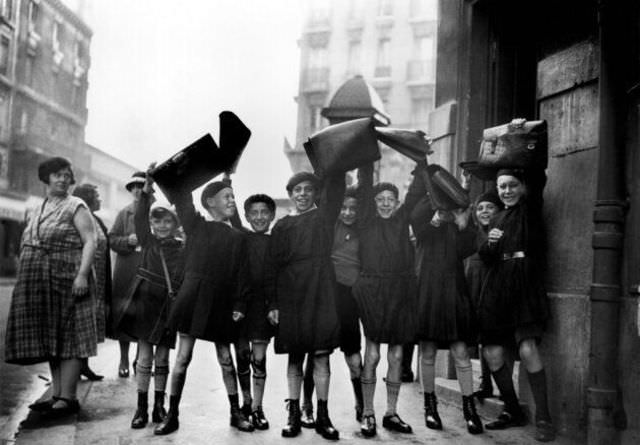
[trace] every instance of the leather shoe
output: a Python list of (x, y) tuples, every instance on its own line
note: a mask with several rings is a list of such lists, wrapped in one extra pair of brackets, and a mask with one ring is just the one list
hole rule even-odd
[(54, 398), (53, 398), (45, 400), (39, 401), (33, 403), (28, 406), (31, 410), (38, 412), (45, 412), (51, 409), (51, 408), (55, 402)]
[(309, 406), (310, 407), (303, 407), (301, 411), (301, 416), (300, 418), (301, 426), (305, 428), (315, 428), (316, 424), (313, 414), (313, 408)]
[(240, 408), (236, 406), (237, 407), (232, 407), (231, 411), (230, 420), (230, 425), (236, 428), (240, 431), (245, 432), (254, 432), (254, 427), (249, 421)]
[(154, 430), (154, 435), (167, 435), (179, 429), (179, 422), (178, 415), (171, 411), (171, 408), (167, 415), (160, 425), (157, 426)]
[(131, 429), (142, 429), (147, 425), (148, 421), (148, 413), (146, 408), (138, 407), (131, 422)]
[(255, 429), (260, 430), (265, 430), (269, 429), (269, 423), (265, 417), (262, 407), (257, 407), (257, 409), (251, 413), (251, 418), (252, 422)]
[(96, 374), (95, 372), (88, 367), (85, 368), (80, 371), (80, 376), (84, 376), (87, 380), (92, 381), (100, 381), (104, 379), (104, 377), (105, 376)]
[[(54, 402), (51, 407), (47, 410), (43, 412), (47, 417), (52, 418), (59, 418), (78, 413), (80, 411), (80, 407), (79, 403), (77, 399), (70, 399), (59, 397), (54, 397)], [(59, 406), (58, 402), (61, 402), (65, 405)]]
[(367, 415), (363, 417), (360, 430), (363, 436), (368, 438), (375, 436), (377, 432), (375, 416), (373, 415)]
[(513, 414), (507, 411), (503, 411), (496, 420), (485, 425), (487, 430), (501, 430), (506, 429), (512, 427), (518, 427), (526, 425), (526, 419), (523, 413), (517, 413)]
[(392, 431), (403, 433), (412, 433), (412, 429), (411, 426), (404, 422), (396, 413), (392, 415), (385, 415), (383, 418), (383, 427)]

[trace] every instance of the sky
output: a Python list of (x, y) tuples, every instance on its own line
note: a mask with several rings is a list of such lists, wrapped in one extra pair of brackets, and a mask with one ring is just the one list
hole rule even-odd
[[(84, 0), (87, 20), (94, 33), (91, 44), (91, 65), (89, 74), (87, 142), (139, 168), (145, 168), (152, 161), (161, 162), (208, 132), (218, 141), (218, 114), (224, 110), (234, 111), (253, 132), (234, 179), (234, 188), (239, 198), (260, 192), (283, 198), (286, 194), (283, 186), (291, 173), (283, 148), (284, 137), (294, 141), (297, 107), (295, 101), (298, 86), (299, 60), (298, 40), (302, 29), (299, 0), (183, 0), (179, 2), (163, 0)], [(72, 8), (79, 0), (67, 0)]]

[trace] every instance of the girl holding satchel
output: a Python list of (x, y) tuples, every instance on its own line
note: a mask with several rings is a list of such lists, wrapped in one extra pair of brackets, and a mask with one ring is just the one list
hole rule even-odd
[(134, 221), (136, 234), (142, 249), (142, 259), (126, 302), (128, 308), (124, 313), (118, 324), (119, 329), (137, 339), (139, 353), (136, 368), (136, 374), (138, 398), (137, 408), (130, 426), (135, 429), (144, 428), (148, 422), (148, 392), (153, 362), (155, 362), (154, 376), (155, 398), (152, 414), (152, 421), (156, 423), (162, 422), (166, 416), (164, 405), (165, 391), (169, 368), (169, 350), (175, 347), (176, 332), (167, 329), (167, 320), (170, 303), (182, 279), (184, 268), (184, 242), (175, 236), (179, 223), (175, 212), (167, 205), (151, 204), (153, 190), (151, 177), (147, 175), (140, 199), (136, 202)]

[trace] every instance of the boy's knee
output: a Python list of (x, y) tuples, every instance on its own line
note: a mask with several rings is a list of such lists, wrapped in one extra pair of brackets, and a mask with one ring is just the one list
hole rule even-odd
[(251, 361), (251, 365), (253, 370), (253, 374), (255, 378), (262, 378), (266, 377), (266, 358), (264, 357), (260, 358), (252, 357)]

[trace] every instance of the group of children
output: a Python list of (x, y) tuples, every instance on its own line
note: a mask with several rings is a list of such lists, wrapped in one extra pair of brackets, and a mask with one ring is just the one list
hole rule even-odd
[[(144, 254), (130, 298), (135, 309), (121, 319), (119, 327), (139, 340), (139, 353), (137, 365), (138, 406), (130, 426), (142, 429), (148, 422), (148, 391), (153, 361), (155, 393), (152, 421), (159, 423), (154, 434), (165, 435), (179, 428), (179, 404), (196, 338), (214, 342), (230, 404), (230, 424), (242, 432), (270, 428), (262, 408), (266, 369), (266, 348), (273, 335), (276, 354), (287, 354), (288, 418), (281, 436), (295, 437), (307, 426), (330, 441), (340, 438), (329, 417), (328, 404), (330, 373), (329, 356), (337, 346), (343, 351), (353, 385), (356, 417), (363, 437), (376, 436), (374, 400), (381, 343), (388, 344), (386, 379), (387, 405), (381, 426), (394, 432), (411, 433), (413, 428), (401, 419), (396, 410), (401, 383), (403, 344), (419, 341), (421, 380), (424, 393), (426, 427), (442, 430), (435, 393), (435, 360), (437, 348), (451, 349), (463, 399), (463, 415), (470, 434), (482, 433), (483, 427), (474, 405), (471, 363), (467, 347), (482, 342), (487, 363), (505, 401), (505, 410), (487, 429), (502, 429), (525, 423), (514, 389), (509, 366), (504, 364), (505, 346), (515, 342), (527, 370), (536, 406), (536, 439), (549, 442), (556, 435), (547, 409), (545, 376), (537, 347), (549, 311), (540, 278), (543, 250), (540, 235), (540, 204), (528, 199), (526, 174), (519, 170), (500, 170), (496, 176), (498, 192), (482, 193), (471, 209), (436, 210), (428, 194), (426, 161), (418, 162), (404, 202), (401, 206), (397, 187), (387, 182), (373, 184), (373, 164), (359, 167), (357, 188), (346, 188), (344, 173), (319, 178), (307, 172), (294, 174), (286, 186), (294, 210), (270, 228), (275, 216), (275, 201), (266, 195), (251, 195), (243, 205), (249, 229), (241, 226), (229, 177), (206, 185), (200, 201), (210, 218), (205, 218), (195, 210), (190, 192), (174, 195), (176, 213), (168, 206), (152, 206), (153, 181), (149, 175), (136, 209), (135, 228)], [(316, 392), (316, 417), (310, 404), (300, 407), (305, 357)], [(179, 336), (177, 356), (172, 370), (168, 413), (164, 409), (169, 349), (175, 346), (176, 331)], [(365, 350), (361, 356), (360, 322), (364, 330)], [(174, 235), (181, 224), (187, 241)], [(468, 265), (466, 276), (463, 261), (475, 253)], [(242, 407), (239, 400), (238, 384), (242, 393)]]

